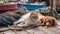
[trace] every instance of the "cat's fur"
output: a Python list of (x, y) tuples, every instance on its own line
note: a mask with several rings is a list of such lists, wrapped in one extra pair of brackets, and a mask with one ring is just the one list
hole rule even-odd
[(21, 27), (25, 26), (36, 25), (36, 22), (39, 17), (40, 14), (37, 12), (30, 12), (26, 14), (21, 17), (18, 21), (14, 22), (14, 24), (17, 24), (17, 27), (23, 26)]

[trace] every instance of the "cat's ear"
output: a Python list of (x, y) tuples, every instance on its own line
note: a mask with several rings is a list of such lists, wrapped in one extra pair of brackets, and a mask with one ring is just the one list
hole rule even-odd
[(36, 21), (38, 18), (38, 13), (34, 12), (31, 12), (30, 16), (29, 17), (32, 21)]
[(31, 15), (38, 15), (38, 13), (36, 12), (31, 12), (30, 16)]

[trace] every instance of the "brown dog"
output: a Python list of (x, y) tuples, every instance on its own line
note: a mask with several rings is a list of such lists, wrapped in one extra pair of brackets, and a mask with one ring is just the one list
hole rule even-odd
[(46, 26), (56, 26), (57, 25), (56, 20), (56, 19), (50, 16), (46, 16), (44, 22), (45, 24), (46, 22)]
[(56, 26), (57, 25), (56, 20), (54, 17), (48, 16), (40, 16), (40, 17), (37, 21), (38, 25), (50, 26)]

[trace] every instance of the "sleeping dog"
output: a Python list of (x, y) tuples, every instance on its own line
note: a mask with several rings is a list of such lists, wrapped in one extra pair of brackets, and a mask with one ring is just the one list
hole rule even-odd
[(44, 16), (37, 12), (30, 12), (26, 14), (21, 17), (18, 21), (14, 22), (15, 25), (16, 23), (16, 27), (25, 27), (33, 25), (34, 26), (42, 25), (43, 27), (43, 25), (46, 26), (56, 26), (57, 25), (56, 20), (54, 17), (48, 16)]
[(38, 25), (46, 26), (50, 27), (51, 26), (56, 26), (57, 25), (56, 20), (54, 17), (48, 16), (43, 16), (43, 15), (39, 17), (37, 21)]

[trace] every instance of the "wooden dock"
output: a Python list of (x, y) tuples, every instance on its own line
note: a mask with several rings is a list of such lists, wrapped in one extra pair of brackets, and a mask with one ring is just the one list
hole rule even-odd
[(55, 27), (47, 27), (49, 28), (40, 26), (38, 27), (26, 30), (18, 31), (14, 30), (14, 31), (11, 30), (3, 32), (0, 32), (0, 34), (60, 34), (60, 25), (59, 27), (60, 23), (60, 20), (57, 20), (57, 22), (59, 25)]

